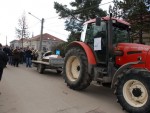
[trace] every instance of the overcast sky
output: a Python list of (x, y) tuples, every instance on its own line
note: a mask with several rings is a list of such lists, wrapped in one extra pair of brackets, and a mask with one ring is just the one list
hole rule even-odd
[[(40, 34), (40, 28), (41, 24), (39, 20), (28, 14), (28, 12), (30, 12), (34, 15), (40, 19), (44, 18), (45, 20), (44, 24), (44, 28), (43, 32), (46, 33), (48, 33), (64, 40), (66, 40), (68, 37), (68, 32), (64, 30), (64, 20), (62, 19), (58, 19), (58, 14), (56, 14), (56, 10), (54, 8), (54, 1), (56, 1), (63, 4), (67, 4), (68, 5), (72, 0), (0, 0), (0, 43), (3, 43), (1, 44), (6, 45), (6, 36), (7, 38), (7, 43), (9, 46), (9, 42), (15, 39), (17, 39), (15, 33), (15, 27), (18, 27), (18, 20), (22, 15), (25, 10), (26, 14), (27, 22), (29, 28), (30, 29), (28, 29), (31, 34), (33, 33), (34, 35), (35, 36)], [(107, 10), (110, 4), (105, 5), (101, 6), (102, 9)], [(112, 1), (110, 0), (102, 0), (102, 4), (105, 3)]]

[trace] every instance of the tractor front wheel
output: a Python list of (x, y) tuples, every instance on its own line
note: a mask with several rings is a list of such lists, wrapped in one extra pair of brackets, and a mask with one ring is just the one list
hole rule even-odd
[(65, 57), (65, 61), (63, 71), (63, 73), (65, 81), (67, 84), (71, 89), (80, 90), (87, 88), (90, 84), (92, 80), (93, 79), (89, 76), (88, 71), (88, 61), (85, 53), (84, 50), (83, 50), (79, 48), (71, 48), (67, 53)]
[(146, 112), (150, 111), (150, 81), (149, 77), (146, 77), (142, 75), (128, 74), (126, 75), (121, 78), (120, 79), (118, 83), (116, 93), (118, 100), (118, 102), (122, 105), (123, 109), (124, 109), (129, 112), (132, 113), (148, 113)]

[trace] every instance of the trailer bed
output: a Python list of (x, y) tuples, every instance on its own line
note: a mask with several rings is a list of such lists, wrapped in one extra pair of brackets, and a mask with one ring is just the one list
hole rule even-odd
[(62, 68), (64, 63), (64, 58), (52, 58), (48, 59), (36, 60), (32, 60), (32, 63), (35, 68), (36, 66), (39, 73), (43, 73), (45, 69), (54, 69), (58, 72), (56, 73), (61, 73), (62, 72)]

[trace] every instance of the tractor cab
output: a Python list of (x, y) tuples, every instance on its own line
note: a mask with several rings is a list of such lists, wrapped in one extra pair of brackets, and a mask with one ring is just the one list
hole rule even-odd
[(112, 58), (114, 49), (117, 45), (119, 43), (127, 43), (131, 42), (130, 36), (129, 34), (130, 28), (130, 24), (122, 20), (119, 20), (115, 18), (105, 17), (102, 18), (94, 19), (84, 23), (83, 30), (81, 36), (81, 41), (85, 42), (86, 43), (91, 47), (94, 52), (96, 59), (97, 63), (99, 63), (108, 64), (109, 60), (110, 59)]

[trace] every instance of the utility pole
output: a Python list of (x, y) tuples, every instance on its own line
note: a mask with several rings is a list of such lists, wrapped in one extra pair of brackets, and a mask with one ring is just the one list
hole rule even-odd
[(39, 52), (39, 60), (43, 59), (42, 58), (42, 43), (43, 39), (42, 41), (43, 37), (43, 30), (44, 18), (42, 18), (42, 20), (35, 16), (29, 12), (27, 13), (29, 14), (37, 19), (41, 21), (41, 28), (40, 39)]
[(23, 32), (24, 30), (22, 28), (22, 49), (23, 47)]
[(42, 50), (43, 52), (42, 47), (42, 43), (43, 39), (42, 41), (43, 37), (43, 30), (44, 18), (42, 18), (41, 23), (41, 28), (40, 41), (40, 48), (39, 49), (40, 53), (39, 57), (41, 60), (42, 56)]

